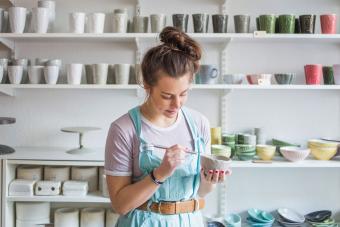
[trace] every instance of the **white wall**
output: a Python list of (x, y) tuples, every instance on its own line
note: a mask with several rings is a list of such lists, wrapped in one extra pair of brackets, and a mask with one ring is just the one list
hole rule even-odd
[[(73, 126), (98, 126), (103, 129), (98, 132), (91, 132), (85, 136), (85, 145), (93, 147), (104, 147), (106, 135), (110, 123), (133, 106), (140, 104), (143, 100), (136, 97), (135, 91), (110, 90), (17, 90), (16, 97), (0, 96), (0, 116), (11, 116), (17, 118), (17, 124), (8, 126), (0, 126), (0, 143), (16, 146), (53, 146), (74, 147), (78, 141), (76, 136), (60, 132), (60, 127)], [(340, 131), (339, 122), (339, 91), (284, 91), (233, 91), (228, 95), (226, 118), (228, 130), (234, 132), (260, 126), (264, 128), (268, 139), (279, 138), (298, 143), (305, 144), (307, 139), (323, 136), (339, 136)], [(339, 174), (333, 169), (241, 169), (235, 169), (233, 175), (230, 179), (228, 193), (228, 211), (243, 211), (252, 206), (270, 210), (283, 206), (293, 207), (302, 212), (306, 212), (319, 209), (332, 209), (339, 212)], [(229, 73), (253, 73), (296, 72), (298, 76), (296, 83), (304, 83), (303, 65), (309, 63), (318, 63), (331, 65), (340, 62), (339, 45), (334, 43), (319, 42), (254, 42), (232, 41), (228, 47), (227, 68)], [(74, 62), (91, 63), (105, 62), (110, 63), (126, 63), (135, 64), (135, 45), (109, 42), (54, 42), (48, 41), (40, 43), (30, 42), (16, 42), (17, 56), (33, 59), (37, 57), (60, 58), (66, 63)], [(252, 27), (255, 26), (255, 15), (263, 13), (314, 13), (319, 14), (329, 12), (340, 13), (340, 3), (336, 0), (302, 0), (298, 1), (290, 0), (273, 1), (269, 0), (229, 0), (227, 4), (227, 11), (230, 16), (229, 31), (233, 32), (233, 22), (232, 15), (246, 13), (252, 15)], [(116, 8), (127, 7), (133, 15), (135, 1), (89, 0), (57, 0), (57, 32), (67, 32), (68, 13), (74, 11), (96, 12), (101, 11), (109, 13)], [(169, 15), (173, 13), (188, 13), (207, 12), (211, 14), (219, 12), (221, 1), (211, 0), (167, 1), (163, 0), (159, 1), (141, 0), (143, 15), (162, 12), (168, 14), (168, 25), (172, 24)], [(220, 125), (220, 91), (191, 91), (188, 105), (204, 113), (209, 119), (212, 126)], [(202, 62), (219, 65), (219, 56), (220, 46), (211, 44), (205, 47)], [(207, 212), (217, 213), (217, 191), (209, 196)], [(18, 5), (32, 7), (37, 1), (17, 0)], [(188, 31), (192, 31), (191, 16)], [(1, 51), (2, 56), (7, 56), (7, 52)], [(109, 21), (105, 27), (109, 31)], [(319, 31), (319, 20), (317, 26)]]

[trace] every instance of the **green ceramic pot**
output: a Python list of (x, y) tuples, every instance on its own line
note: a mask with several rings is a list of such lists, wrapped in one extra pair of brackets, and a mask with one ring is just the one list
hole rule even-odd
[(279, 34), (280, 33), (284, 33), (293, 34), (295, 31), (295, 15), (280, 15), (278, 19)]
[(259, 18), (259, 26), (261, 31), (266, 31), (268, 33), (275, 33), (276, 23), (276, 16), (274, 15), (260, 15)]

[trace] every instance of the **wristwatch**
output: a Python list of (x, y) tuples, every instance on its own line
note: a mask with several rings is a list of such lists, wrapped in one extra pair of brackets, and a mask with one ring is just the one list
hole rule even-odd
[(164, 183), (164, 182), (157, 180), (154, 175), (154, 168), (150, 173), (151, 180), (157, 185), (160, 185)]

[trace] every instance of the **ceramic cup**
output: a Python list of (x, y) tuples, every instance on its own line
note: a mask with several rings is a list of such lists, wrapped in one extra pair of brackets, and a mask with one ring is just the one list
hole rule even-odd
[(11, 84), (20, 84), (22, 82), (23, 72), (23, 66), (19, 65), (11, 65), (13, 66), (8, 66), (8, 74), (9, 80)]
[(88, 186), (89, 192), (93, 192), (98, 190), (98, 169), (97, 167), (89, 166), (73, 166), (71, 169), (71, 179), (74, 180), (82, 181), (86, 181), (88, 182)]
[(8, 9), (9, 15), (9, 19), (11, 31), (14, 33), (23, 33), (25, 28), (26, 20), (27, 9), (22, 7), (11, 7)]
[(136, 33), (147, 33), (148, 31), (148, 22), (149, 18), (144, 16), (134, 16), (133, 19), (133, 31)]
[(108, 64), (104, 63), (100, 63), (102, 64), (96, 64), (92, 65), (93, 69), (92, 68), (93, 74), (93, 83), (96, 84), (102, 84), (102, 85), (107, 83), (108, 69)]
[(44, 76), (46, 84), (56, 84), (58, 80), (59, 74), (59, 66), (58, 66), (52, 65), (54, 66), (45, 66), (44, 69)]
[(234, 17), (235, 33), (249, 33), (250, 31), (250, 16), (248, 15), (235, 15)]
[(84, 65), (85, 67), (85, 71), (87, 84), (94, 84), (94, 80), (93, 76), (94, 78), (93, 72), (93, 68), (92, 64), (86, 64)]
[(225, 75), (221, 75), (221, 80), (219, 81), (223, 84), (241, 84), (243, 81), (245, 77), (245, 75), (243, 74), (223, 74)]
[(4, 67), (0, 65), (0, 84), (4, 76)]
[(65, 181), (70, 180), (70, 166), (45, 166), (44, 169), (44, 180), (51, 181)]
[(266, 31), (268, 33), (275, 33), (276, 25), (276, 16), (272, 14), (270, 15), (260, 15), (259, 18), (259, 29), (262, 31)]
[(115, 67), (115, 78), (116, 84), (128, 84), (129, 80), (130, 69), (130, 65), (128, 64), (116, 64)]
[(19, 65), (23, 66), (23, 72), (22, 79), (21, 83), (25, 84), (28, 83), (28, 78), (27, 67), (30, 63), (31, 62), (27, 59), (25, 58), (21, 58), (19, 59), (12, 59), (11, 64), (14, 65)]
[(47, 0), (39, 0), (38, 3), (38, 7), (48, 8), (49, 10), (49, 20), (48, 31), (53, 33), (55, 25), (56, 11), (56, 3), (55, 1)]
[(189, 18), (188, 14), (173, 14), (172, 16), (173, 26), (178, 28), (179, 29), (184, 32), (187, 32), (188, 24), (188, 18)]
[(48, 31), (49, 19), (49, 12), (50, 12), (48, 8), (43, 8), (39, 7), (41, 8), (33, 8), (32, 11), (32, 31), (36, 33), (45, 33)]
[(336, 34), (336, 29), (337, 15), (335, 14), (329, 14), (325, 15), (320, 15), (321, 28), (322, 34)]
[(0, 9), (0, 32), (6, 32), (1, 28), (3, 28), (6, 21), (5, 20), (5, 9), (1, 8)]
[(215, 14), (213, 15), (212, 16), (213, 28), (213, 32), (216, 33), (227, 33), (228, 19), (228, 15), (222, 14)]
[(221, 134), (222, 136), (222, 131), (221, 127), (214, 127), (210, 129), (211, 135), (211, 144), (220, 144), (222, 143), (222, 139)]
[(28, 66), (28, 72), (29, 82), (32, 84), (39, 84), (43, 83), (43, 72), (44, 66)]
[(69, 31), (72, 33), (77, 33), (79, 34), (84, 33), (85, 29), (85, 24), (86, 14), (82, 12), (74, 12), (69, 14)]
[(293, 34), (295, 31), (295, 15), (279, 15), (278, 20), (278, 25), (279, 33), (286, 33)]
[(197, 33), (207, 33), (208, 31), (209, 19), (209, 15), (206, 13), (201, 13), (199, 14), (193, 14), (192, 16), (193, 20), (194, 32)]
[(200, 68), (195, 77), (196, 84), (215, 84), (217, 81), (218, 74), (218, 70), (215, 66), (211, 65), (201, 65)]
[(332, 85), (336, 84), (334, 82), (334, 74), (333, 67), (331, 66), (323, 66), (322, 68), (323, 74), (323, 78), (325, 86), (326, 85)]
[(76, 208), (60, 208), (56, 210), (55, 209), (54, 218), (54, 227), (64, 227), (79, 226), (79, 210)]
[(119, 216), (120, 215), (116, 213), (111, 209), (107, 209), (106, 212), (106, 223), (105, 227), (115, 227), (116, 224), (118, 220)]
[(315, 33), (315, 29), (316, 15), (303, 15), (299, 16), (300, 27), (301, 29), (301, 33), (309, 34), (313, 34)]
[(304, 67), (306, 82), (306, 84), (311, 85), (318, 85), (321, 83), (322, 71), (322, 65), (320, 64), (313, 64), (311, 65), (305, 65)]
[(126, 13), (119, 13), (116, 11), (118, 13), (114, 13), (113, 16), (113, 32), (116, 33), (125, 33), (127, 32), (127, 28), (128, 14)]
[(92, 227), (105, 226), (105, 209), (101, 208), (84, 208), (81, 210), (80, 225), (82, 227)]
[(87, 24), (86, 22), (87, 32), (90, 33), (94, 33), (99, 34), (104, 32), (104, 31), (105, 13), (92, 13), (87, 16)]
[(8, 11), (4, 11), (3, 14), (3, 18), (4, 20), (3, 25), (0, 29), (1, 29), (1, 32), (6, 32), (4, 33), (10, 32), (9, 18), (9, 14)]
[(79, 85), (81, 82), (82, 72), (83, 68), (83, 64), (77, 63), (73, 63), (71, 64), (67, 64), (67, 80), (68, 84), (77, 85)]
[(164, 14), (152, 14), (151, 16), (150, 14), (151, 26), (151, 32), (154, 33), (160, 33), (162, 30), (166, 25), (166, 18)]
[(333, 64), (334, 78), (334, 82), (336, 85), (340, 85), (340, 64), (335, 64), (334, 66)]
[(114, 64), (109, 64), (108, 69), (108, 73), (107, 84), (114, 84), (116, 83), (115, 78), (115, 68)]
[(0, 65), (3, 69), (3, 76), (1, 81), (0, 79), (0, 83), (7, 83), (8, 81), (8, 59), (6, 58), (0, 58)]

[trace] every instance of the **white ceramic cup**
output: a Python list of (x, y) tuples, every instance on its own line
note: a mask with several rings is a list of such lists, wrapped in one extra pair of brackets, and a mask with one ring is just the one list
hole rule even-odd
[(87, 32), (90, 33), (103, 33), (104, 31), (105, 14), (103, 13), (92, 13), (87, 16)]
[(69, 180), (70, 180), (70, 167), (68, 166), (45, 166), (44, 169), (44, 180), (51, 181), (59, 181), (63, 182)]
[(56, 84), (58, 80), (59, 74), (59, 66), (58, 66), (52, 65), (54, 66), (45, 66), (44, 69), (44, 76), (46, 84)]
[(334, 78), (334, 82), (336, 85), (340, 85), (340, 64), (335, 64), (334, 66), (333, 64)]
[(89, 188), (88, 186), (89, 192), (97, 191), (98, 189), (98, 171), (97, 167), (87, 166), (73, 166), (71, 170), (71, 178), (72, 180), (81, 181), (87, 181), (89, 186)]
[(113, 16), (113, 32), (116, 33), (126, 33), (127, 31), (127, 23), (128, 15), (125, 13), (114, 13)]
[(37, 8), (33, 8), (32, 11), (32, 31), (36, 33), (47, 33), (48, 29), (49, 21), (49, 12), (50, 12), (48, 8), (39, 7)]
[(82, 12), (74, 12), (69, 14), (69, 31), (72, 33), (84, 33), (85, 29), (85, 22), (86, 14)]
[(56, 12), (56, 5), (55, 1), (47, 0), (41, 0), (39, 1), (38, 2), (38, 7), (42, 7), (50, 9), (49, 10), (49, 20), (48, 31), (50, 32), (54, 31), (55, 22)]
[(115, 67), (115, 78), (116, 84), (128, 84), (129, 80), (130, 68), (130, 64), (116, 64)]
[(83, 68), (83, 64), (77, 63), (73, 63), (71, 64), (67, 64), (67, 80), (68, 84), (77, 85), (81, 84), (81, 80)]
[(21, 65), (15, 65), (11, 66), (8, 66), (8, 74), (9, 80), (11, 84), (20, 84), (22, 80), (23, 74), (23, 66)]
[(116, 222), (117, 223), (119, 216), (119, 215), (120, 214), (114, 213), (112, 209), (107, 209), (106, 212), (106, 223), (105, 227), (115, 227)]
[(102, 208), (83, 208), (81, 211), (81, 221), (80, 226), (83, 227), (99, 227), (105, 226), (105, 210)]
[(37, 181), (42, 180), (42, 174), (43, 170), (42, 166), (28, 165), (24, 165), (17, 167), (17, 179), (33, 180)]
[(60, 208), (56, 210), (54, 214), (54, 227), (79, 227), (79, 210), (76, 208)]
[(48, 202), (18, 202), (15, 204), (16, 212), (16, 219), (22, 221), (29, 221), (27, 222), (35, 221), (37, 225), (38, 224), (42, 224), (45, 223), (45, 224), (49, 223), (50, 217), (50, 203)]
[(37, 65), (39, 66), (28, 66), (28, 72), (29, 82), (32, 84), (41, 84), (43, 81), (43, 72), (44, 68), (45, 67)]
[(101, 64), (94, 64), (92, 65), (93, 69), (92, 68), (93, 76), (93, 80), (94, 84), (105, 84), (107, 83), (108, 69), (108, 64), (104, 63), (99, 63)]
[(9, 19), (11, 31), (13, 33), (23, 33), (25, 28), (26, 21), (27, 9), (22, 7), (11, 7), (8, 9), (9, 15)]

